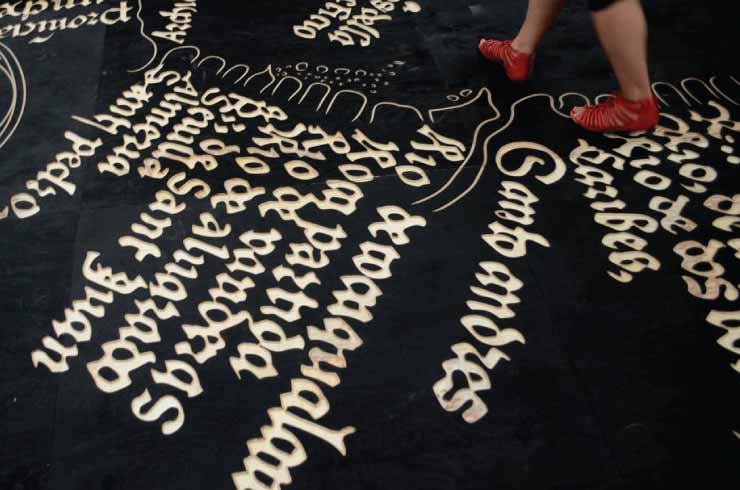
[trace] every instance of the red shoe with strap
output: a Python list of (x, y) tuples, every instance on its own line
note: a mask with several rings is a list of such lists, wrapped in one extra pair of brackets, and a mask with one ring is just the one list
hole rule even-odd
[(514, 81), (522, 81), (530, 78), (533, 69), (535, 54), (527, 54), (514, 49), (511, 45), (511, 41), (502, 41), (481, 39), (479, 46), (479, 50), (484, 57), (488, 60), (498, 62), (502, 64), (508, 77)]
[(659, 117), (659, 110), (657, 100), (653, 97), (636, 101), (631, 101), (622, 97), (618, 92), (606, 102), (591, 106), (572, 108), (571, 117), (575, 123), (592, 132), (619, 132), (646, 131), (651, 129), (657, 124)]

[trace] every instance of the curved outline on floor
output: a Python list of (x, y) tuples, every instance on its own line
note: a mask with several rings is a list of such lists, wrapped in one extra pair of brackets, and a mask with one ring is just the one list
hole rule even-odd
[(218, 75), (225, 69), (227, 64), (225, 59), (222, 57), (215, 55), (208, 55), (200, 60), (197, 66), (198, 68), (202, 68), (202, 63), (209, 59), (216, 59), (221, 61), (221, 67), (216, 73), (216, 75)]
[[(18, 59), (10, 48), (0, 41), (0, 68), (2, 68), (2, 74), (6, 76), (11, 86), (11, 101), (8, 110), (0, 121), (0, 147), (1, 149), (14, 134), (24, 115), (27, 97), (27, 89), (25, 76), (21, 65)], [(20, 98), (20, 108), (18, 106)], [(4, 50), (8, 56), (3, 53)]]
[[(434, 210), (434, 212), (439, 212), (448, 208), (456, 203), (463, 198), (475, 188), (486, 169), (488, 164), (488, 144), (492, 138), (496, 136), (508, 128), (513, 122), (516, 112), (516, 106), (523, 102), (536, 97), (547, 97), (550, 102), (551, 109), (560, 116), (570, 120), (570, 117), (563, 114), (555, 107), (555, 102), (553, 96), (545, 93), (536, 93), (519, 99), (511, 105), (511, 113), (508, 120), (503, 126), (487, 136), (483, 143), (483, 157), (480, 169), (473, 181), (465, 190), (450, 201)], [(434, 193), (424, 198), (413, 203), (415, 205), (425, 202), (439, 195), (451, 185), (456, 179), (470, 160), (476, 149), (478, 135), (483, 126), (498, 119), (499, 117), (486, 120), (479, 124), (474, 134), (474, 138), (467, 157), (458, 167), (454, 173), (442, 187)]]
[(142, 0), (138, 0), (139, 7), (136, 16), (140, 23), (140, 32), (141, 36), (145, 39), (151, 44), (153, 48), (153, 52), (149, 60), (146, 64), (139, 68), (134, 70), (126, 70), (130, 73), (135, 73), (143, 70), (150, 66), (156, 58), (158, 51), (158, 46), (156, 42), (149, 36), (144, 32), (145, 24), (141, 17), (142, 5)]
[(716, 99), (719, 100), (719, 97), (704, 81), (694, 77), (689, 77), (681, 80), (681, 85), (683, 89), (693, 100), (697, 102), (697, 104), (702, 105), (702, 102), (697, 99), (686, 86), (686, 82), (691, 81), (696, 81), (702, 84), (707, 91)]
[(389, 105), (401, 108), (409, 109), (413, 111), (418, 115), (421, 122), (425, 122), (422, 113), (414, 106), (392, 102), (383, 101), (385, 102), (380, 102), (375, 104), (371, 112), (371, 116), (369, 122), (371, 124), (373, 124), (378, 107), (384, 105)]
[(173, 48), (166, 52), (160, 60), (159, 64), (162, 65), (164, 64), (167, 58), (172, 52), (183, 49), (190, 49), (195, 50), (196, 54), (194, 58), (190, 62), (191, 66), (199, 58), (201, 53), (200, 49), (196, 46), (192, 45), (187, 45), (185, 46), (181, 46)]
[(268, 87), (274, 83), (276, 79), (272, 71), (272, 65), (270, 64), (263, 70), (254, 74), (247, 78), (242, 86), (246, 87), (249, 82), (254, 78), (265, 73), (270, 75), (271, 81), (260, 90), (260, 93), (264, 92)]
[(597, 105), (602, 103), (601, 100), (602, 98), (606, 97), (610, 98), (614, 98), (616, 96), (613, 94), (600, 94), (595, 97), (594, 101)]
[(717, 86), (715, 80), (719, 77), (715, 76), (711, 76), (709, 81), (710, 85), (723, 97), (727, 100), (735, 105), (740, 105), (740, 104), (733, 99), (727, 95), (720, 89)]
[[(585, 101), (587, 106), (591, 105), (591, 101), (586, 95), (576, 92), (566, 92), (568, 93), (561, 94), (558, 98), (558, 109), (562, 111), (564, 103), (563, 99), (568, 96), (573, 96), (573, 95), (581, 97)], [(563, 114), (565, 113), (561, 113), (561, 115)]]
[(662, 81), (659, 81), (652, 83), (651, 88), (653, 93), (659, 100), (662, 105), (668, 107), (671, 105), (665, 101), (658, 92), (656, 88), (657, 85), (665, 85), (673, 89), (676, 94), (678, 94), (687, 106), (691, 107), (692, 105), (684, 96), (680, 90), (672, 84), (667, 82)]
[(227, 76), (230, 71), (236, 68), (241, 67), (245, 68), (245, 69), (244, 73), (235, 81), (231, 83), (238, 84), (241, 80), (241, 79), (248, 75), (249, 71), (251, 70), (250, 66), (243, 64), (236, 64), (228, 69), (221, 77), (223, 79)]
[(428, 112), (429, 119), (432, 123), (436, 122), (433, 114), (436, 112), (441, 112), (454, 110), (459, 109), (466, 106), (474, 103), (485, 93), (487, 97), (487, 101), (489, 105), (497, 114), (496, 120), (500, 116), (500, 112), (494, 103), (492, 99), (492, 94), (490, 90), (486, 87), (482, 87), (478, 92), (478, 94), (473, 98), (463, 103), (450, 106), (446, 106), (441, 108), (431, 109)]
[(356, 115), (350, 122), (355, 122), (362, 114), (367, 106), (368, 102), (367, 96), (360, 92), (350, 89), (344, 89), (335, 93), (334, 97), (332, 99), (328, 105), (325, 114), (329, 113), (339, 95), (340, 95), (344, 92), (357, 94), (363, 98), (363, 104), (362, 106)]
[[(291, 94), (288, 100), (292, 101), (302, 90), (303, 94), (297, 104), (301, 104), (314, 86), (319, 85), (324, 86), (327, 90), (314, 111), (320, 112), (323, 105), (332, 91), (332, 87), (322, 82), (313, 82), (304, 89), (303, 81), (288, 74), (278, 78), (274, 75), (271, 64), (260, 71), (251, 74), (241, 85), (245, 87), (258, 76), (265, 74), (270, 77), (270, 81), (260, 89), (259, 93), (263, 93), (275, 83), (271, 95), (275, 95), (278, 89), (285, 80), (289, 78), (299, 83), (299, 88)], [(237, 64), (227, 68), (228, 62), (225, 58), (215, 55), (210, 55), (200, 58), (201, 52), (197, 46), (189, 45), (172, 48), (161, 57), (160, 64), (164, 64), (169, 55), (179, 49), (193, 49), (196, 55), (190, 60), (190, 65), (197, 62), (196, 68), (202, 68), (203, 63), (209, 59), (216, 59), (221, 61), (221, 68), (215, 73), (223, 79), (233, 70), (240, 67), (244, 68), (244, 73), (231, 83), (238, 84), (250, 73), (251, 66), (243, 64)], [(333, 106), (338, 96), (344, 92), (356, 94), (364, 99), (362, 106), (351, 122), (357, 121), (365, 111), (369, 102), (368, 96), (359, 91), (351, 89), (344, 89), (335, 93), (326, 110), (327, 115)], [(387, 101), (381, 101), (374, 106), (371, 115), (370, 124), (374, 123), (375, 116), (378, 108), (384, 105), (392, 105), (413, 110), (419, 117), (421, 121), (425, 122), (423, 113), (416, 106)], [(489, 102), (494, 110), (498, 111), (490, 98), (490, 93), (486, 87), (479, 91), (479, 96), (463, 103), (459, 107), (475, 102), (480, 95), (480, 92), (487, 91), (489, 95)], [(454, 106), (430, 110), (430, 114), (440, 111), (451, 110), (458, 107)], [(296, 65), (306, 64), (306, 70), (308, 70), (308, 62), (301, 62)], [(338, 68), (334, 70), (343, 69), (350, 70), (347, 68)]]
[(298, 89), (294, 91), (290, 97), (289, 97), (288, 101), (292, 101), (292, 100), (303, 88), (303, 82), (299, 79), (290, 75), (285, 75), (280, 79), (272, 90), (271, 95), (274, 96), (276, 92), (285, 79), (291, 79), (297, 81), (299, 85)]
[(474, 103), (483, 93), (487, 94), (489, 105), (496, 111), (496, 116), (482, 121), (476, 128), (474, 132), (472, 141), (466, 158), (461, 162), (456, 170), (447, 182), (439, 189), (430, 195), (414, 202), (413, 205), (418, 205), (434, 198), (446, 190), (451, 185), (467, 164), (474, 154), (480, 132), (483, 126), (489, 123), (497, 120), (501, 117), (501, 113), (492, 101), (492, 94), (487, 87), (483, 87), (479, 91), (478, 95), (469, 101), (447, 108), (431, 110), (428, 112), (433, 123), (434, 121), (432, 113), (438, 110), (451, 110), (462, 107)]
[(314, 85), (320, 85), (325, 86), (327, 90), (324, 95), (319, 104), (315, 110), (315, 112), (319, 112), (323, 104), (330, 93), (332, 89), (329, 85), (322, 82), (314, 82), (308, 86), (304, 92), (301, 98), (298, 102), (300, 106)]

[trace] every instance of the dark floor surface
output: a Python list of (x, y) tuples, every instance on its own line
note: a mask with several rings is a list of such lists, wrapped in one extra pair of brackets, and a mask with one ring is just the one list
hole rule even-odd
[[(738, 375), (740, 371), (740, 167), (736, 16), (729, 6), (684, 0), (644, 1), (650, 28), (650, 68), (664, 116), (651, 133), (604, 137), (583, 132), (566, 117), (571, 107), (614, 90), (616, 84), (593, 31), (584, 1), (571, 1), (540, 48), (533, 80), (515, 85), (474, 49), (481, 36), (511, 37), (524, 17), (526, 1), (321, 2), (194, 0), (50, 1), (0, 3), (0, 490), (215, 489), (551, 490), (737, 489), (740, 458)], [(318, 347), (337, 353), (315, 329), (343, 318), (362, 342), (336, 337), (347, 349), (321, 366), (338, 377), (314, 382), (324, 400), (311, 395), (291, 409), (290, 387), (311, 384), (306, 368)], [(158, 287), (168, 263), (190, 268), (180, 249), (203, 257), (179, 291)], [(370, 242), (384, 246), (376, 255), (392, 261), (389, 278), (380, 264), (358, 279), (357, 259)], [(293, 26), (321, 24), (330, 10), (355, 3), (348, 20), (334, 19), (311, 40), (295, 36)], [(242, 347), (272, 358), (273, 370), (235, 371)], [(391, 205), (417, 217), (405, 231), (374, 225)], [(150, 297), (161, 308), (169, 301), (178, 314), (134, 318)], [(331, 431), (347, 427), (345, 456), (329, 443)], [(295, 247), (308, 241), (329, 251), (300, 259)], [(321, 283), (304, 283), (280, 276), (280, 265)], [(241, 473), (261, 459), (273, 479)], [(462, 344), (490, 355), (452, 360)], [(227, 278), (242, 283), (227, 287), (215, 306), (209, 295)], [(517, 279), (484, 273), (495, 262)], [(346, 146), (323, 139), (319, 132), (344, 135)], [(490, 328), (467, 332), (473, 314)], [(150, 203), (172, 197), (181, 209)], [(239, 266), (250, 254), (264, 266)], [(160, 377), (178, 365), (191, 373)], [(510, 203), (529, 191), (528, 207)], [(91, 289), (105, 299), (84, 304)], [(270, 449), (257, 438), (281, 437)], [(102, 269), (84, 272), (89, 257)], [(249, 243), (248, 230), (267, 234)], [(442, 397), (446, 369), (452, 386)], [(212, 218), (210, 232), (195, 225)]]

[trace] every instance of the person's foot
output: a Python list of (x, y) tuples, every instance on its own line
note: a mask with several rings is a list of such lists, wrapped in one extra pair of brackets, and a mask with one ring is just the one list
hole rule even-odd
[(509, 79), (516, 81), (522, 81), (528, 79), (531, 75), (534, 63), (535, 55), (524, 53), (513, 48), (510, 41), (502, 41), (481, 39), (479, 43), (479, 51), (487, 60), (498, 62), (502, 64)]
[(634, 101), (627, 100), (617, 93), (606, 102), (590, 106), (573, 108), (570, 115), (575, 123), (592, 132), (615, 132), (644, 131), (652, 129), (657, 124), (659, 117), (659, 111), (656, 99), (652, 96), (645, 99)]

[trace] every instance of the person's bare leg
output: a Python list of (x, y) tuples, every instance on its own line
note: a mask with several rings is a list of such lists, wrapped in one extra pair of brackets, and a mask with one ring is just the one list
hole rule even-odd
[(536, 49), (545, 33), (550, 29), (564, 5), (566, 0), (529, 0), (528, 4), (528, 8), (525, 20), (518, 34), (512, 42), (512, 47), (516, 50), (528, 54), (533, 53)]
[(618, 80), (623, 98), (630, 100), (643, 100), (649, 98), (652, 94), (647, 62), (647, 26), (644, 14), (639, 0), (619, 0), (609, 6), (592, 14), (594, 25), (600, 41)]
[(572, 120), (587, 130), (598, 132), (642, 131), (652, 129), (659, 120), (659, 109), (652, 93), (647, 64), (647, 27), (645, 17), (639, 0), (617, 0), (592, 13), (595, 29), (620, 85), (620, 93), (608, 102), (587, 107), (576, 107), (571, 112)]
[(486, 59), (502, 64), (507, 75), (512, 81), (520, 81), (528, 79), (531, 75), (533, 69), (535, 56), (534, 52), (543, 36), (550, 28), (567, 0), (529, 0), (526, 18), (514, 40), (481, 39), (478, 46), (479, 51)]

